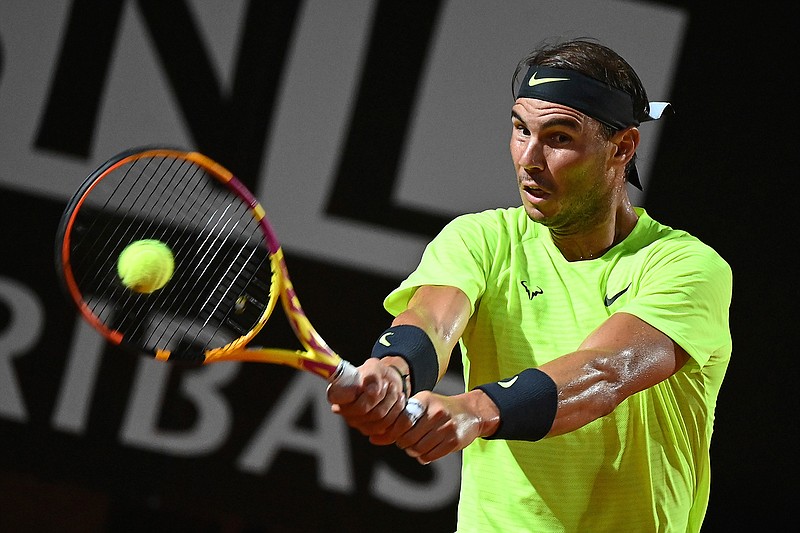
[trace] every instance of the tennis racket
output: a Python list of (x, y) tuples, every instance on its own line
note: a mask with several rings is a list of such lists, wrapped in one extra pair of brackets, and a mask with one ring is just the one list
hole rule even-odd
[[(118, 154), (89, 175), (68, 204), (59, 226), (56, 248), (56, 263), (65, 287), (84, 319), (112, 343), (166, 362), (188, 362), (202, 364), (225, 361), (242, 361), (280, 364), (316, 374), (329, 382), (355, 387), (361, 379), (355, 367), (334, 352), (312, 326), (302, 308), (289, 277), (283, 251), (260, 203), (230, 171), (200, 153), (167, 148), (138, 148)], [(171, 249), (175, 262), (173, 275), (165, 286), (146, 295), (129, 289), (119, 279), (117, 263), (120, 253), (129, 243), (156, 238)], [(248, 347), (270, 317), (279, 299), (303, 350)], [(414, 423), (423, 412), (421, 404), (411, 398), (405, 410)]]

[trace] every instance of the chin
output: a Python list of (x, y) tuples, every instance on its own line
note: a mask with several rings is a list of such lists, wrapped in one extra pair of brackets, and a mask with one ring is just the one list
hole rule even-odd
[(537, 208), (530, 204), (523, 202), (523, 207), (525, 210), (528, 217), (535, 222), (545, 223), (547, 217)]

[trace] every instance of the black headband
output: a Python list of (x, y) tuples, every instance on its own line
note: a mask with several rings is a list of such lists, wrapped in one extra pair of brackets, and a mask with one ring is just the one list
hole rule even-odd
[[(637, 115), (634, 109), (632, 96), (626, 92), (572, 70), (561, 69), (532, 65), (528, 70), (517, 92), (517, 98), (532, 98), (560, 104), (573, 108), (615, 129), (624, 129), (631, 126), (637, 126), (642, 122), (659, 119), (670, 104), (665, 102), (652, 102), (648, 104), (646, 112)], [(641, 190), (641, 185), (636, 168), (632, 166), (627, 180)]]

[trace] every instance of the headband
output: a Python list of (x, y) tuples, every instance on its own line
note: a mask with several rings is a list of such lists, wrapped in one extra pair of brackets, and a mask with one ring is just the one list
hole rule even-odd
[[(532, 98), (564, 105), (577, 110), (615, 129), (624, 129), (648, 121), (659, 119), (670, 104), (666, 102), (649, 102), (644, 113), (636, 114), (633, 105), (633, 97), (628, 93), (605, 83), (572, 70), (561, 69), (532, 65), (528, 70), (517, 92), (517, 98)], [(628, 181), (638, 188), (642, 189), (635, 165), (629, 171)]]

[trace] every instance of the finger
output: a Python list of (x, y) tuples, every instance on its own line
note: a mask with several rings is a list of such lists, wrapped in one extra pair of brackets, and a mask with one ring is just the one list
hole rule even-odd
[(343, 387), (336, 384), (329, 384), (327, 388), (327, 399), (332, 404), (345, 404), (353, 402), (361, 392), (361, 387)]
[[(364, 435), (371, 436), (385, 433), (396, 424), (397, 420), (406, 418), (403, 414), (405, 403), (405, 397), (396, 391), (390, 390), (379, 403), (366, 413), (362, 411), (361, 405), (358, 401), (345, 406), (339, 405), (335, 412), (343, 416), (349, 425), (357, 429)], [(401, 432), (393, 431), (393, 436)], [(390, 437), (393, 443), (394, 437)], [(407, 427), (401, 430), (405, 431)]]
[(394, 411), (391, 416), (394, 416), (393, 423), (382, 431), (376, 431), (370, 438), (370, 443), (378, 445), (385, 445), (395, 443), (398, 437), (404, 434), (412, 427), (411, 422), (405, 413), (402, 404), (395, 414)]
[[(394, 442), (397, 438), (405, 433), (415, 425), (425, 412), (426, 408), (418, 399), (412, 398), (405, 403), (401, 411), (395, 415), (395, 413), (390, 413), (394, 420), (385, 432), (376, 432), (374, 436), (370, 441), (374, 444), (384, 445)], [(398, 407), (394, 406), (393, 411)]]
[(402, 416), (405, 400), (403, 396), (387, 395), (382, 402), (377, 405), (368, 413), (353, 420), (364, 435), (372, 435), (383, 434), (396, 423), (398, 419)]
[(365, 379), (359, 394), (350, 402), (342, 407), (345, 412), (353, 416), (365, 415), (370, 412), (379, 404), (383, 401), (389, 391), (388, 383), (384, 382), (375, 376), (368, 376)]
[(436, 432), (430, 432), (414, 444), (404, 450), (408, 456), (416, 459), (422, 464), (427, 464), (434, 460), (440, 458), (448, 452), (438, 454), (436, 450), (444, 450), (445, 446)]
[[(394, 371), (389, 371), (385, 368), (379, 378), (375, 377), (375, 383), (365, 380), (366, 394), (375, 394), (382, 399), (376, 404), (371, 406), (369, 410), (375, 420), (387, 416), (392, 410), (393, 414), (392, 419), (386, 424), (387, 426), (394, 421), (396, 417), (399, 413), (393, 413), (397, 410), (398, 402), (401, 408), (406, 405), (405, 385), (402, 377), (395, 367), (391, 367)], [(415, 412), (421, 412), (422, 410), (418, 401), (413, 400), (415, 407)]]
[(423, 440), (419, 444), (408, 451), (409, 455), (416, 458), (419, 463), (424, 465), (441, 458), (458, 449), (451, 440), (441, 439), (435, 445), (431, 446), (433, 440), (426, 442)]
[(358, 370), (352, 369), (357, 374), (348, 376), (344, 378), (335, 380), (328, 384), (326, 391), (328, 401), (332, 404), (347, 404), (353, 402), (366, 392), (370, 393), (375, 391), (375, 377), (369, 375), (365, 377), (358, 373)]
[(420, 455), (414, 450), (418, 443), (430, 432), (435, 430), (427, 416), (423, 414), (412, 426), (412, 421), (408, 416), (400, 417), (405, 419), (402, 423), (398, 422), (397, 426), (408, 428), (396, 437), (397, 446), (413, 457)]

